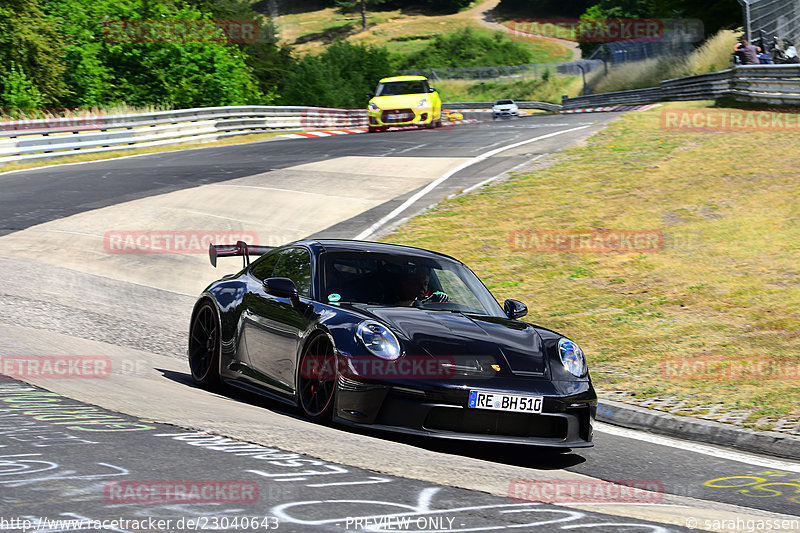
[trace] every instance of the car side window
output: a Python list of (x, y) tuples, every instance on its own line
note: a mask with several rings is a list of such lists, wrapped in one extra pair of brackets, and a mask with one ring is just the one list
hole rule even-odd
[(310, 296), (311, 282), (311, 259), (310, 254), (305, 248), (291, 248), (278, 254), (278, 258), (272, 273), (271, 277), (283, 277), (291, 279), (297, 287), (299, 296)]
[(259, 258), (253, 265), (250, 270), (253, 276), (262, 281), (272, 276), (273, 271), (280, 255), (280, 253), (273, 253), (265, 257)]

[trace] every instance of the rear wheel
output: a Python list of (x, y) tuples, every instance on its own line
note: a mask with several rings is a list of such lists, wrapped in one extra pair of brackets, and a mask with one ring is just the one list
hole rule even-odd
[(300, 404), (306, 417), (312, 420), (329, 420), (333, 411), (337, 374), (336, 376), (336, 358), (333, 345), (325, 334), (318, 334), (308, 342), (303, 351), (300, 361), (300, 374), (298, 382)]
[(220, 339), (219, 324), (216, 310), (212, 303), (205, 301), (195, 314), (190, 328), (188, 357), (192, 379), (195, 383), (207, 388), (215, 388), (220, 384), (219, 371), (219, 355)]

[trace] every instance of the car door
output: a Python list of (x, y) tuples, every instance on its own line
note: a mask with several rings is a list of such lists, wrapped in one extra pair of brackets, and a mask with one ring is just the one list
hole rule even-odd
[[(310, 323), (310, 319), (304, 311), (304, 303), (308, 303), (311, 293), (311, 256), (309, 251), (302, 247), (293, 247), (278, 252), (272, 260), (273, 266), (256, 264), (250, 272), (257, 282), (252, 290), (243, 322), (244, 335), (249, 359), (263, 384), (287, 393), (294, 393), (295, 383), (296, 356), (299, 342)], [(291, 279), (297, 287), (301, 305), (297, 306), (288, 299), (267, 294), (262, 281), (270, 277), (283, 277)]]

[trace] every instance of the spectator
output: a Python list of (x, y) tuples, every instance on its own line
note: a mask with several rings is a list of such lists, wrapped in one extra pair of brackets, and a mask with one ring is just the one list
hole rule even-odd
[(800, 63), (800, 58), (798, 58), (798, 53), (794, 45), (789, 45), (786, 50), (785, 53), (786, 60), (785, 63), (794, 64)]
[(747, 65), (755, 65), (760, 64), (759, 55), (760, 49), (754, 45), (750, 44), (746, 39), (735, 47), (735, 55), (739, 57), (740, 64)]

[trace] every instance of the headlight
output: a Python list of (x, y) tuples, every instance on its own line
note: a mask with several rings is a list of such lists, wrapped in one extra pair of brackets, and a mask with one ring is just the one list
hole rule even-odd
[(572, 341), (563, 337), (558, 343), (558, 348), (559, 354), (562, 364), (567, 371), (577, 377), (582, 377), (586, 374), (588, 369), (585, 357), (580, 347)]
[(429, 105), (429, 102), (427, 98), (425, 98), (421, 100), (414, 106), (417, 108), (421, 108), (425, 107)]
[(392, 332), (383, 325), (373, 321), (366, 321), (360, 323), (357, 329), (356, 335), (368, 351), (372, 354), (383, 359), (394, 360), (400, 357), (401, 351), (399, 342)]
[(369, 111), (378, 112), (381, 110), (379, 106), (372, 102), (369, 102), (368, 105), (368, 109)]

